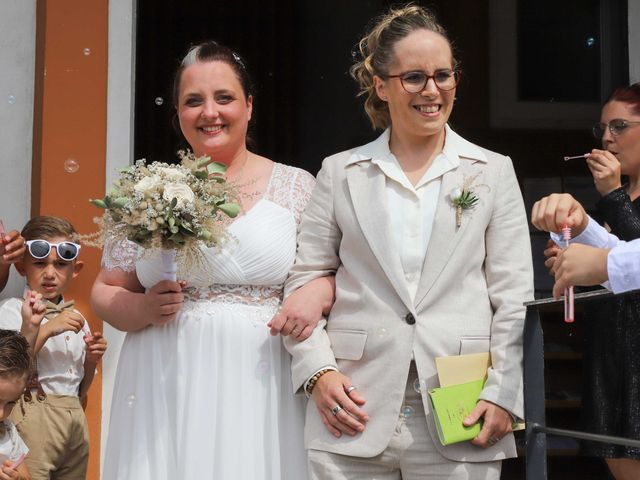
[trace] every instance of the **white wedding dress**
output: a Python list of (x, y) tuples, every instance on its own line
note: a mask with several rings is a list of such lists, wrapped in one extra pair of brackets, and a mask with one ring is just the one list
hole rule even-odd
[[(248, 211), (228, 226), (233, 238), (222, 250), (207, 249), (206, 254), (212, 266), (213, 275), (193, 270), (187, 277), (187, 299), (175, 321), (160, 327), (148, 327), (141, 331), (127, 334), (118, 363), (103, 471), (103, 480), (172, 480), (187, 479), (226, 480), (306, 480), (306, 455), (303, 444), (304, 397), (293, 396), (290, 375), (290, 360), (279, 336), (271, 336), (266, 325), (280, 304), (283, 284), (295, 258), (297, 225), (315, 181), (306, 171), (275, 163), (265, 195)], [(148, 289), (163, 278), (160, 258), (136, 259), (136, 246), (104, 248), (103, 268), (135, 271), (142, 285)]]

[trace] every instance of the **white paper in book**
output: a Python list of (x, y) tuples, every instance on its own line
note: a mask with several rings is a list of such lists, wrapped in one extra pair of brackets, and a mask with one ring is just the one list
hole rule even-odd
[(486, 378), (488, 369), (491, 364), (489, 351), (480, 353), (439, 357), (435, 358), (439, 382), (441, 387), (464, 383)]

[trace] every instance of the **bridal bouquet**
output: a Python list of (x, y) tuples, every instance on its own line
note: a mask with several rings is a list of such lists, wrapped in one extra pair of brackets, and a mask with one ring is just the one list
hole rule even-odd
[(236, 217), (240, 213), (239, 198), (235, 185), (228, 183), (223, 175), (226, 170), (224, 165), (211, 161), (209, 157), (197, 157), (189, 152), (179, 151), (180, 165), (155, 162), (148, 164), (143, 160), (137, 160), (133, 166), (122, 169), (112, 188), (103, 199), (89, 200), (95, 205), (105, 210), (104, 214), (98, 222), (101, 228), (98, 234), (103, 240), (106, 234), (113, 241), (129, 240), (143, 247), (147, 251), (160, 250), (171, 257), (169, 261), (175, 264), (178, 257), (186, 270), (203, 258), (199, 247), (203, 244), (209, 247), (217, 246), (226, 239), (225, 219)]

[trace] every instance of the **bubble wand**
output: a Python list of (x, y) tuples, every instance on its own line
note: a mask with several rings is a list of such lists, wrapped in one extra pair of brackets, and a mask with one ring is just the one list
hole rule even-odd
[(24, 461), (26, 457), (26, 454), (22, 453), (9, 467), (9, 468), (15, 471)]
[[(565, 323), (573, 323), (575, 318), (574, 315), (574, 289), (572, 285), (564, 289), (564, 319)], [(569, 245), (569, 241), (571, 237), (571, 228), (566, 225), (562, 226), (562, 237), (564, 241), (564, 246), (566, 249)]]
[(586, 158), (591, 154), (587, 153), (586, 154), (573, 156), (564, 156), (564, 161), (566, 161), (574, 159), (581, 159)]

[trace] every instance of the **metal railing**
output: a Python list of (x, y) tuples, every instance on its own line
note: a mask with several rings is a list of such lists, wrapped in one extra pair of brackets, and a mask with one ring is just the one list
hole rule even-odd
[[(601, 435), (578, 431), (547, 427), (545, 417), (544, 347), (543, 334), (539, 314), (540, 307), (549, 305), (560, 304), (564, 301), (547, 298), (524, 303), (527, 308), (523, 338), (524, 356), (524, 391), (526, 428), (525, 432), (526, 450), (526, 479), (531, 480), (547, 480), (547, 434), (564, 437), (636, 447), (640, 447), (640, 441), (624, 438)], [(575, 302), (580, 303), (607, 298), (612, 298), (617, 296), (606, 290), (597, 291), (575, 294)]]

